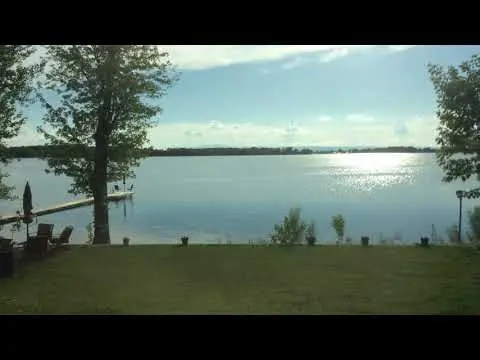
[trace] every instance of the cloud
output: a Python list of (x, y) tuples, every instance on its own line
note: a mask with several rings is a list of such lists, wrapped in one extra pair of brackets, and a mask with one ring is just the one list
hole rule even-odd
[(300, 129), (295, 123), (291, 123), (284, 130), (286, 134), (293, 134), (298, 133)]
[(304, 57), (295, 57), (293, 59), (282, 64), (281, 68), (287, 70), (293, 69), (305, 64), (313, 61), (313, 59), (312, 58)]
[[(161, 51), (167, 51), (173, 63), (181, 70), (201, 70), (238, 64), (256, 63), (260, 62), (265, 63), (273, 61), (287, 60), (281, 67), (284, 69), (292, 69), (310, 62), (328, 62), (352, 54), (377, 48), (386, 48), (388, 51), (395, 52), (405, 51), (419, 45), (173, 45), (167, 46), (161, 45), (157, 45)], [(46, 50), (43, 47), (37, 46), (37, 51), (28, 59), (28, 63), (34, 63), (38, 62), (40, 58), (46, 54)], [(272, 70), (264, 68), (260, 71), (266, 75)]]
[(395, 52), (407, 50), (411, 48), (417, 46), (415, 45), (387, 45), (388, 49), (393, 51)]
[(184, 134), (188, 136), (201, 136), (203, 135), (202, 132), (201, 132), (197, 130), (189, 129), (185, 131)]
[(254, 63), (284, 60), (290, 60), (281, 66), (286, 69), (291, 69), (310, 61), (318, 61), (327, 62), (354, 53), (378, 47), (382, 47), (395, 52), (402, 51), (410, 49), (414, 45), (179, 45), (167, 46), (159, 45), (160, 50), (166, 50), (170, 55), (172, 62), (177, 65), (180, 69), (193, 70), (200, 70), (238, 64)]
[(208, 128), (212, 130), (219, 130), (223, 128), (223, 124), (215, 120), (214, 120), (210, 122)]
[[(167, 46), (158, 44), (159, 50), (168, 52), (173, 63), (181, 70), (201, 70), (238, 64), (257, 63), (265, 63), (274, 61), (287, 60), (281, 67), (284, 69), (292, 69), (310, 62), (328, 62), (352, 54), (377, 48), (384, 48), (392, 52), (398, 52), (407, 50), (418, 45), (173, 45)], [(46, 51), (43, 47), (37, 46), (38, 51), (33, 54), (27, 62), (34, 63), (39, 61), (40, 57), (45, 55)], [(264, 68), (260, 71), (266, 75), (272, 70)]]
[(398, 123), (394, 125), (394, 134), (398, 136), (404, 136), (408, 134), (408, 128), (406, 123), (404, 122), (398, 122)]
[(27, 125), (22, 127), (20, 131), (18, 136), (14, 138), (6, 140), (5, 143), (9, 146), (20, 146), (41, 145), (46, 143), (42, 135), (37, 132), (36, 129), (31, 126)]
[[(269, 123), (245, 123), (239, 122), (235, 123), (223, 122), (223, 127), (214, 131), (205, 132), (202, 137), (185, 136), (185, 132), (189, 129), (198, 129), (205, 125), (200, 123), (166, 124), (159, 125), (151, 131), (150, 136), (153, 146), (161, 148), (179, 146), (196, 147), (211, 144), (229, 144), (229, 146), (302, 146), (386, 146), (390, 145), (423, 146), (434, 146), (437, 121), (434, 116), (426, 117), (413, 116), (402, 121), (405, 132), (400, 131), (399, 123), (395, 120), (382, 119), (382, 121), (363, 121), (351, 122), (347, 129), (344, 122), (334, 120), (322, 122), (314, 120), (307, 122), (302, 122), (301, 126), (296, 122), (275, 124)], [(374, 118), (364, 114), (365, 119)]]
[(356, 123), (368, 123), (375, 122), (375, 118), (372, 116), (366, 114), (362, 114), (361, 113), (357, 114), (350, 114), (346, 116), (345, 120), (349, 122)]
[(334, 49), (326, 53), (325, 55), (321, 56), (320, 61), (323, 62), (329, 62), (335, 59), (348, 55), (349, 51), (349, 49), (345, 47), (342, 48)]
[[(373, 121), (353, 121), (346, 127), (344, 121), (333, 120), (321, 122), (314, 118), (308, 121), (302, 121), (301, 126), (297, 123), (247, 122), (239, 122), (231, 123), (226, 120), (221, 123), (217, 121), (222, 126), (208, 132), (211, 122), (160, 123), (149, 131), (150, 145), (156, 148), (181, 147), (199, 147), (211, 144), (228, 144), (228, 146), (339, 146), (393, 146), (397, 145), (414, 146), (435, 146), (436, 129), (439, 121), (433, 116), (413, 116), (401, 120), (385, 119)], [(32, 125), (26, 125), (22, 130), (20, 136), (8, 141), (9, 146), (44, 144), (43, 138), (32, 129)], [(374, 118), (363, 113), (363, 118)]]
[(284, 140), (287, 144), (291, 144), (295, 142), (301, 141), (303, 135), (304, 135), (302, 130), (296, 123), (292, 122), (287, 127), (283, 129), (283, 133), (282, 136)]
[(333, 120), (333, 117), (327, 115), (323, 115), (321, 116), (316, 119), (317, 121), (322, 123), (325, 122), (329, 122)]

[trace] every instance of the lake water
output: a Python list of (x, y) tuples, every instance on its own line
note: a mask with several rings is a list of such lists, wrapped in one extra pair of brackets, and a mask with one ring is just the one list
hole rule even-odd
[[(319, 243), (333, 243), (336, 237), (330, 226), (331, 215), (342, 213), (346, 219), (346, 234), (358, 243), (361, 235), (371, 236), (374, 243), (399, 233), (403, 243), (419, 242), (420, 236), (430, 236), (433, 223), (438, 231), (445, 239), (445, 229), (458, 220), (458, 201), (454, 190), (474, 188), (475, 182), (447, 184), (441, 182), (442, 173), (433, 154), (334, 154), (328, 155), (204, 157), (162, 157), (145, 159), (136, 171), (137, 177), (126, 182), (135, 184), (133, 200), (110, 204), (110, 218), (112, 243), (120, 243), (123, 236), (131, 237), (131, 243), (177, 243), (182, 235), (189, 235), (193, 243), (207, 243), (246, 242), (261, 238), (266, 240), (275, 223), (280, 223), (291, 207), (300, 207), (305, 221), (315, 220)], [(32, 189), (34, 208), (41, 208), (71, 200), (76, 197), (67, 193), (70, 178), (43, 173), (47, 163), (33, 158), (12, 162), (7, 169), (11, 174), (7, 181), (16, 186), (20, 199), (12, 202), (0, 201), (0, 214), (13, 213), (22, 206), (21, 198), (25, 182), (29, 179)], [(70, 223), (75, 226), (72, 243), (84, 243), (87, 238), (86, 226), (92, 219), (92, 206), (40, 217), (37, 221), (54, 223), (57, 232)], [(478, 200), (464, 200), (464, 217), (473, 206), (478, 204)], [(10, 236), (10, 225), (5, 225), (1, 235)], [(23, 231), (14, 235), (14, 239), (25, 239)]]

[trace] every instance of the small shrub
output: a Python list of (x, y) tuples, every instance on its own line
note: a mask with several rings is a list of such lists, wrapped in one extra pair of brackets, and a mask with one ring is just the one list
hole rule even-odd
[(469, 224), (469, 240), (473, 243), (477, 245), (480, 244), (480, 208), (479, 206), (475, 206), (473, 210), (469, 212), (468, 218)]
[(91, 222), (86, 226), (87, 234), (87, 239), (86, 243), (87, 245), (91, 245), (93, 244), (94, 236), (93, 227), (93, 223)]
[(317, 240), (316, 238), (315, 223), (312, 221), (306, 228), (305, 237), (307, 244), (312, 246), (313, 244), (314, 246)]
[(446, 231), (447, 237), (451, 245), (452, 244), (457, 244), (459, 243), (458, 230), (458, 226), (455, 224), (451, 225), (453, 226), (448, 227)]
[(306, 226), (305, 222), (301, 220), (300, 209), (296, 208), (290, 210), (289, 215), (284, 217), (284, 220), (282, 224), (276, 224), (273, 231), (271, 235), (271, 242), (274, 244), (287, 245), (291, 245), (298, 244), (302, 242), (305, 234)]
[(335, 231), (337, 235), (337, 243), (340, 244), (343, 242), (344, 233), (345, 229), (345, 220), (343, 216), (344, 215), (338, 214), (332, 217), (332, 222), (331, 224)]

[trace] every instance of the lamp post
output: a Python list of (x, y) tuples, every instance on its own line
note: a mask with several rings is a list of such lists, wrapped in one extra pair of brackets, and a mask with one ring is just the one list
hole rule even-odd
[(456, 195), (459, 200), (459, 216), (458, 235), (458, 242), (460, 245), (461, 241), (461, 234), (462, 216), (462, 202), (464, 195), (465, 197), (465, 192), (461, 190), (457, 190), (456, 193)]

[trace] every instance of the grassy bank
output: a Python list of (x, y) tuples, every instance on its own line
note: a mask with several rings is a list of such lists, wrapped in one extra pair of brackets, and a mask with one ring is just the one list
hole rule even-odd
[(392, 314), (420, 313), (439, 314), (480, 314), (480, 255), (464, 248), (440, 247), (425, 249), (410, 247), (332, 247), (328, 246), (284, 248), (280, 247), (222, 246), (193, 246), (186, 248), (162, 245), (115, 247), (74, 247), (42, 262), (33, 264), (20, 270), (13, 279), (0, 279), (0, 313), (133, 313), (138, 314), (187, 313), (270, 313), (369, 314), (373, 313)]

